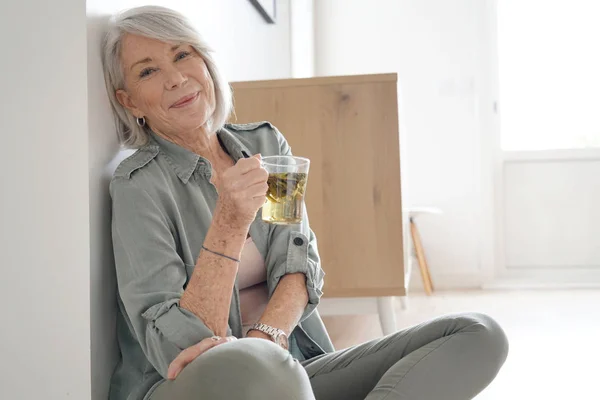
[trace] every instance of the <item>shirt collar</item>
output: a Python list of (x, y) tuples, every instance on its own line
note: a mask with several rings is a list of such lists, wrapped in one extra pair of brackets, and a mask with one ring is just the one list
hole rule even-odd
[[(193, 152), (168, 140), (161, 137), (150, 130), (150, 141), (160, 149), (166, 157), (169, 163), (183, 183), (186, 184), (196, 169), (200, 165), (206, 165), (210, 171), (212, 166), (208, 160)], [(236, 163), (241, 158), (252, 156), (252, 154), (244, 144), (232, 133), (223, 127), (217, 133), (224, 147)]]

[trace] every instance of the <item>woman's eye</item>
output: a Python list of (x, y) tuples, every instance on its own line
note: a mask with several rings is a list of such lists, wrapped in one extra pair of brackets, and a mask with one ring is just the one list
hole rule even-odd
[(139, 75), (141, 79), (151, 74), (156, 69), (152, 68), (146, 68), (142, 70)]
[(175, 61), (178, 61), (185, 58), (190, 55), (190, 52), (185, 51), (181, 51), (183, 52), (178, 53), (175, 58)]

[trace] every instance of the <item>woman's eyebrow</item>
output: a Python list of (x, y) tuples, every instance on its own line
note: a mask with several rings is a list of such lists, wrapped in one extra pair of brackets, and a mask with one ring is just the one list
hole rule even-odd
[[(138, 64), (148, 63), (152, 61), (153, 60), (149, 57), (147, 57), (143, 59), (138, 61), (132, 65), (130, 69), (132, 69)], [(172, 52), (176, 51), (182, 45), (178, 44), (173, 46), (172, 45), (171, 50)]]
[(131, 70), (138, 64), (148, 63), (152, 61), (152, 59), (148, 57), (147, 57), (143, 59), (138, 61), (131, 66), (130, 70)]

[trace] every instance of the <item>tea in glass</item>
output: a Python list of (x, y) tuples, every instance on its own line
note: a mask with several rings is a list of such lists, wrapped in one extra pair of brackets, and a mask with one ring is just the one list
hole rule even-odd
[(273, 156), (262, 158), (263, 167), (269, 172), (268, 182), (268, 190), (266, 196), (266, 201), (262, 209), (262, 219), (268, 223), (277, 224), (300, 224), (303, 218), (304, 208), (304, 199), (306, 192), (309, 165), (310, 161), (305, 158), (289, 156)]

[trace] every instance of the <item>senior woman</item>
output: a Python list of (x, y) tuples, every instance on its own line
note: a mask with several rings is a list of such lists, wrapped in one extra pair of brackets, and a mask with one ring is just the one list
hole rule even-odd
[(225, 123), (232, 110), (231, 90), (217, 68), (209, 49), (188, 21), (179, 13), (161, 7), (142, 7), (123, 12), (112, 19), (102, 48), (105, 79), (121, 144), (138, 150), (118, 166), (110, 185), (113, 207), (112, 227), (118, 287), (118, 338), (122, 357), (112, 377), (110, 399), (189, 400), (296, 399), (343, 400), (462, 400), (472, 398), (492, 381), (507, 356), (507, 338), (496, 322), (487, 316), (476, 313), (448, 315), (367, 343), (336, 352), (316, 310), (324, 281), (315, 238), (306, 218), (301, 225), (268, 225), (261, 220), (259, 210), (265, 199), (267, 174), (260, 162), (261, 155), (288, 155), (292, 153), (283, 135), (269, 123), (238, 125)]

